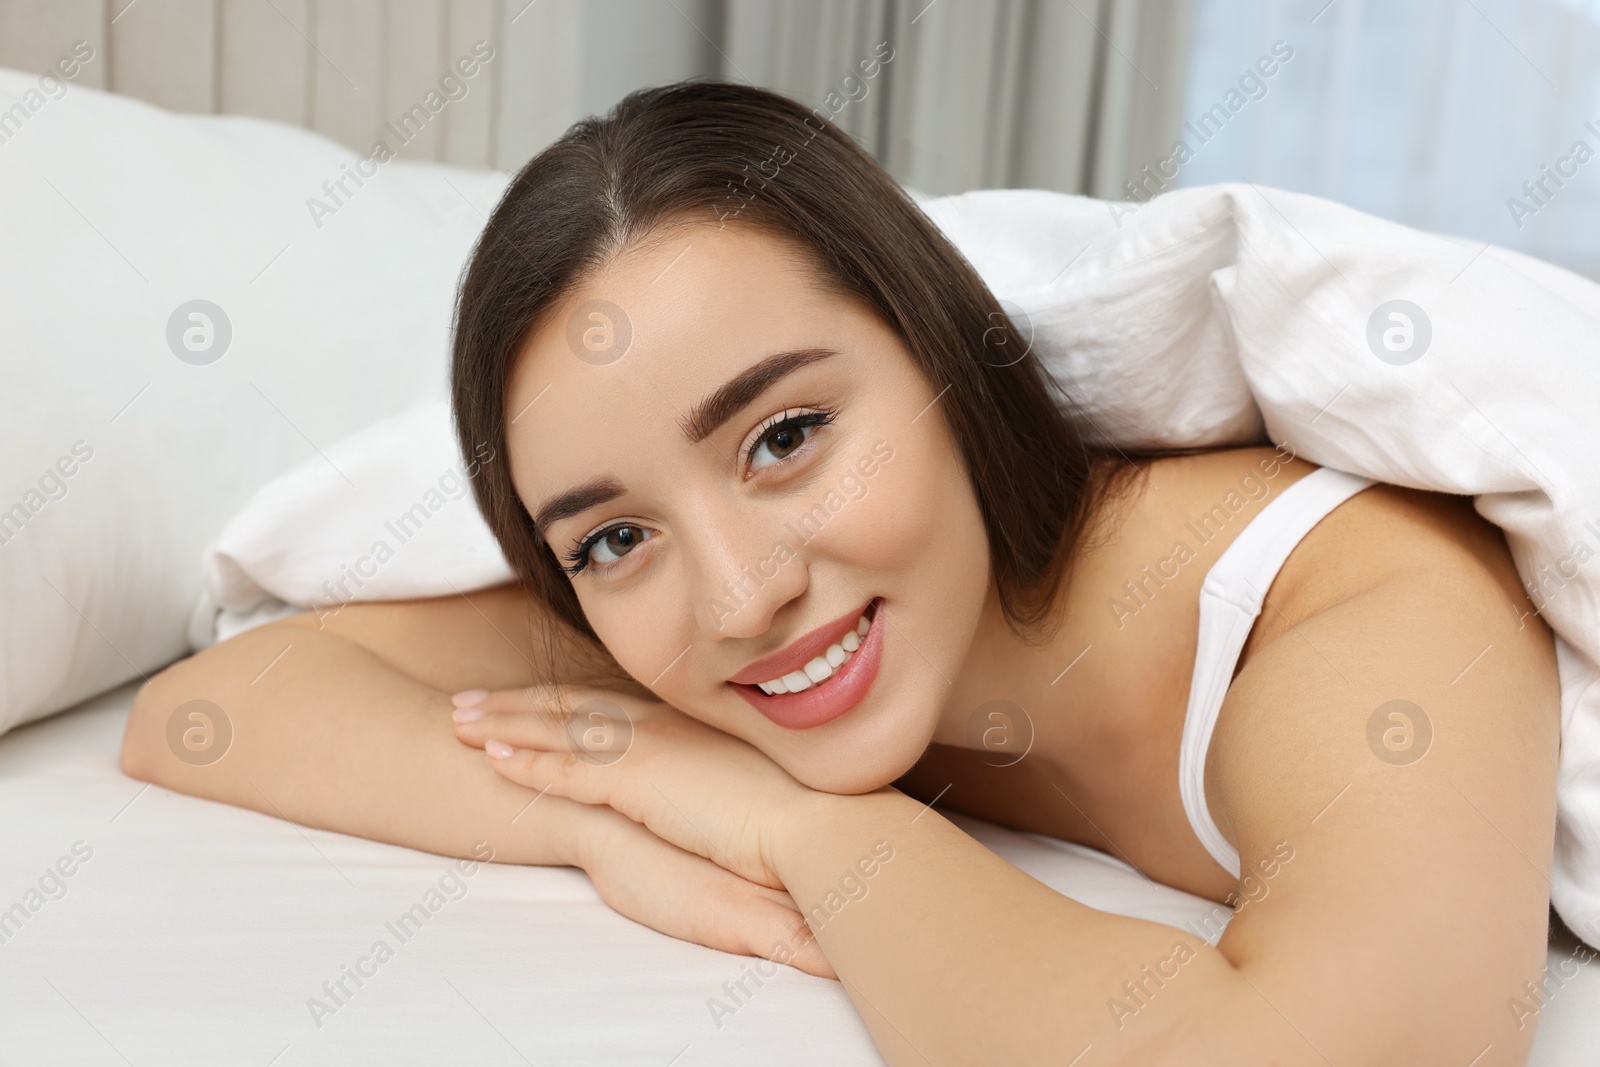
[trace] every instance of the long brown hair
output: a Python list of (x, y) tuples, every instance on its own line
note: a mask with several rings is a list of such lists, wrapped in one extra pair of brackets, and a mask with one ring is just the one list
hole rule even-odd
[[(528, 163), (510, 184), (477, 243), (458, 291), (451, 396), (463, 456), (488, 444), (505, 456), (508, 382), (518, 349), (556, 305), (625, 248), (676, 225), (701, 221), (760, 228), (808, 250), (821, 285), (864, 301), (898, 334), (929, 384), (958, 447), (986, 527), (995, 581), (1008, 626), (1027, 639), (1053, 629), (1053, 606), (1102, 493), (1129, 467), (1088, 442), (1067, 410), (1071, 403), (972, 266), (884, 169), (851, 138), (813, 111), (773, 91), (742, 84), (698, 79), (630, 92), (608, 115), (581, 120)], [(513, 486), (507, 461), (485, 464), (472, 483), (477, 502), (516, 575), (552, 618), (598, 646), (572, 587)]]

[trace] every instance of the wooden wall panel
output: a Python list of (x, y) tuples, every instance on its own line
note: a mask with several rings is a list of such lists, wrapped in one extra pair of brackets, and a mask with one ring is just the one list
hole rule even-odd
[[(0, 0), (0, 65), (42, 72), (83, 39), (96, 51), (76, 80), (181, 111), (242, 114), (301, 124), (366, 155), (381, 138), (403, 158), (515, 170), (585, 115), (604, 113), (631, 89), (702, 74), (769, 86), (814, 106), (854, 95), (834, 119), (905, 183), (932, 194), (1010, 185), (1115, 194), (1125, 170), (1166, 144), (1180, 117), (1188, 0), (1106, 0), (1069, 4), (1046, 0), (401, 0)], [(895, 56), (868, 80), (857, 69), (887, 40)], [(1160, 72), (1159, 92), (1141, 72)]]
[[(498, 91), (505, 62), (499, 48), (499, 28), (505, 18), (503, 0), (451, 0), (448, 19), (446, 56), (465, 88), (466, 96), (451, 104), (442, 158), (450, 162), (474, 166), (494, 166)], [(456, 65), (464, 61), (472, 74), (464, 76)], [(485, 62), (479, 58), (480, 54), (492, 49), (492, 56)]]
[(0, 66), (40, 73), (54, 66), (58, 60), (73, 54), (74, 44), (81, 40), (93, 49), (93, 55), (72, 79), (70, 83), (104, 89), (107, 77), (106, 0), (0, 0)]
[(218, 111), (308, 125), (311, 118), (309, 86), (311, 60), (317, 58), (310, 45), (310, 0), (220, 0), (220, 70)]
[(449, 62), (445, 55), (446, 5), (442, 0), (389, 0), (384, 4), (382, 117), (394, 134), (390, 142), (401, 159), (430, 160), (440, 158), (444, 142), (443, 129), (450, 120), (453, 105), (440, 84)]
[(509, 170), (516, 170), (581, 116), (579, 105), (583, 14), (579, 3), (556, 0), (505, 0), (499, 55), (500, 98), (494, 165)]
[(384, 67), (381, 44), (385, 38), (383, 23), (385, 6), (376, 0), (312, 0), (310, 37), (313, 43), (310, 84), (312, 128), (365, 154), (373, 145), (384, 122)]
[(218, 0), (140, 0), (136, 4), (122, 5), (120, 0), (111, 0), (113, 13), (109, 26), (109, 88), (176, 111), (209, 112), (215, 111), (217, 79)]

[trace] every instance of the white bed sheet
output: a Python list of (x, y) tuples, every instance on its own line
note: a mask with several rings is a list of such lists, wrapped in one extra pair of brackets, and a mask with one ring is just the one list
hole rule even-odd
[[(479, 864), (459, 899), (449, 900), (403, 943), (386, 925), (439, 884), (453, 860), (306, 827), (146, 785), (124, 776), (116, 764), (122, 726), (135, 686), (125, 686), (0, 739), (0, 914), (23, 901), (45, 873), (82, 841), (55, 900), (48, 898), (0, 942), (0, 1062), (7, 1064), (251, 1065), (293, 1067), (317, 1064), (642, 1064), (658, 1067), (752, 1062), (845, 1065), (882, 1063), (841, 986), (784, 966), (719, 1024), (709, 1004), (756, 961), (664, 937), (609, 910), (580, 870)], [(1118, 861), (1089, 849), (954, 816), (967, 831), (1028, 873), (1090, 906), (1179, 925), (1202, 920), (1216, 905), (1143, 878)], [(1557, 936), (1549, 953), (1555, 974), (1579, 971), (1548, 1001), (1533, 1061), (1539, 1067), (1594, 1064), (1600, 1052), (1600, 976), (1574, 959), (1571, 939)], [(395, 953), (318, 1024), (307, 1002), (382, 938)]]

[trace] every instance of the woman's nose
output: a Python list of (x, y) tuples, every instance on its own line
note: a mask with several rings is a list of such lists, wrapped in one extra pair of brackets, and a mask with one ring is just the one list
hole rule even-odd
[(782, 523), (762, 513), (750, 514), (748, 503), (737, 508), (743, 515), (730, 514), (734, 509), (705, 509), (684, 537), (691, 568), (692, 594), (697, 607), (702, 633), (723, 637), (751, 637), (765, 632), (779, 607), (803, 593), (808, 583), (807, 562), (796, 539), (786, 535)]

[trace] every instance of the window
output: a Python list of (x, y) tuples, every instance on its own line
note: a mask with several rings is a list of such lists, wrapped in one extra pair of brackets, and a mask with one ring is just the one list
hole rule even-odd
[[(1181, 137), (1192, 153), (1175, 180), (1182, 186), (1240, 180), (1314, 194), (1423, 230), (1462, 236), (1524, 252), (1600, 279), (1600, 0), (1194, 0), (1191, 52)], [(1290, 59), (1255, 66), (1276, 44)], [(1274, 67), (1271, 77), (1247, 75)]]

